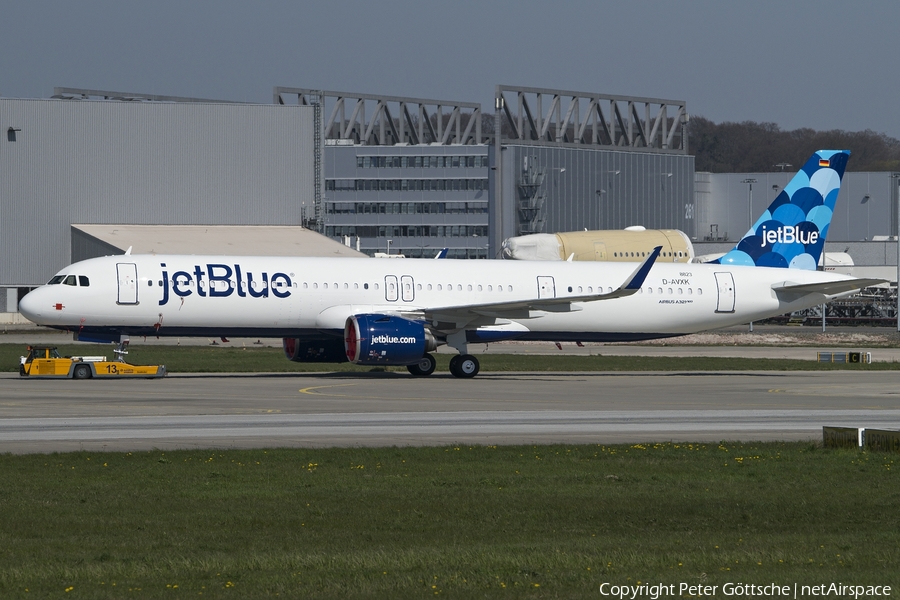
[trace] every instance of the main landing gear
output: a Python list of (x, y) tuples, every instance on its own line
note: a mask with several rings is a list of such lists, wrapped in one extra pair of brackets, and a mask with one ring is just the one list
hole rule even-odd
[(476, 357), (468, 354), (455, 355), (451, 360), (449, 366), (451, 374), (460, 378), (472, 378), (480, 371), (480, 364)]
[[(472, 355), (464, 354), (453, 356), (450, 361), (450, 371), (455, 377), (464, 378), (471, 378), (478, 374), (480, 367), (478, 359)], [(435, 371), (436, 365), (436, 361), (431, 354), (425, 354), (418, 362), (407, 366), (408, 371), (414, 376), (419, 377), (423, 377), (431, 375)]]

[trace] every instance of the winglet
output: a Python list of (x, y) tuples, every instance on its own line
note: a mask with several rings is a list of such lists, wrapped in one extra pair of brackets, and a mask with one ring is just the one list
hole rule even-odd
[(449, 248), (442, 248), (436, 255), (434, 258), (437, 259), (442, 259), (446, 258), (447, 254), (448, 254)]
[(641, 288), (647, 275), (661, 252), (662, 246), (656, 246), (650, 254), (638, 267), (622, 287), (622, 289), (632, 290), (636, 290)]
[(651, 269), (662, 250), (662, 246), (656, 246), (647, 258), (635, 269), (621, 286), (609, 293), (585, 296), (567, 297), (564, 296), (554, 299), (555, 302), (566, 301), (572, 302), (605, 300), (625, 297), (630, 296), (636, 293), (642, 288), (643, 284)]

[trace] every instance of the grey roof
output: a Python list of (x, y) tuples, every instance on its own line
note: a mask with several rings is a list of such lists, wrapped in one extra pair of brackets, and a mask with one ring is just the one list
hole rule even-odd
[(217, 255), (285, 256), (362, 257), (366, 255), (309, 229), (298, 226), (221, 226), (165, 225), (89, 224), (73, 224), (72, 228), (92, 237), (114, 249), (124, 252), (131, 246), (133, 254), (194, 254)]

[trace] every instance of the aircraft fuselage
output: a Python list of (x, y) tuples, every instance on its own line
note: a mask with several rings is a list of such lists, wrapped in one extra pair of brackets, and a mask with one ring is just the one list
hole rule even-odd
[[(364, 313), (416, 314), (422, 311), (548, 298), (561, 298), (611, 292), (633, 271), (635, 263), (605, 263), (325, 258), (126, 255), (97, 258), (75, 263), (59, 272), (63, 282), (38, 288), (21, 301), (22, 314), (38, 324), (75, 331), (167, 336), (269, 336), (276, 337), (341, 335), (348, 316)], [(672, 336), (741, 324), (816, 305), (829, 298), (819, 293), (781, 298), (771, 287), (786, 280), (798, 284), (853, 279), (833, 273), (726, 265), (656, 263), (652, 266), (638, 293), (625, 298), (578, 302), (562, 309), (536, 310), (526, 308), (497, 317), (484, 310), (469, 329), (470, 340), (483, 339), (610, 341)], [(73, 274), (74, 286), (64, 283)]]

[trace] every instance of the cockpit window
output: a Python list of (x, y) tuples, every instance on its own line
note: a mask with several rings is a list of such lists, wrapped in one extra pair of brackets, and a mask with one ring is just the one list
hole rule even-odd
[(88, 287), (89, 285), (89, 278), (86, 276), (78, 276), (79, 284), (79, 286), (84, 287)]
[(77, 285), (76, 280), (76, 276), (74, 275), (68, 275), (63, 282), (64, 285), (75, 286)]
[(65, 277), (64, 275), (56, 275), (49, 281), (47, 285), (53, 285), (61, 283), (62, 281)]

